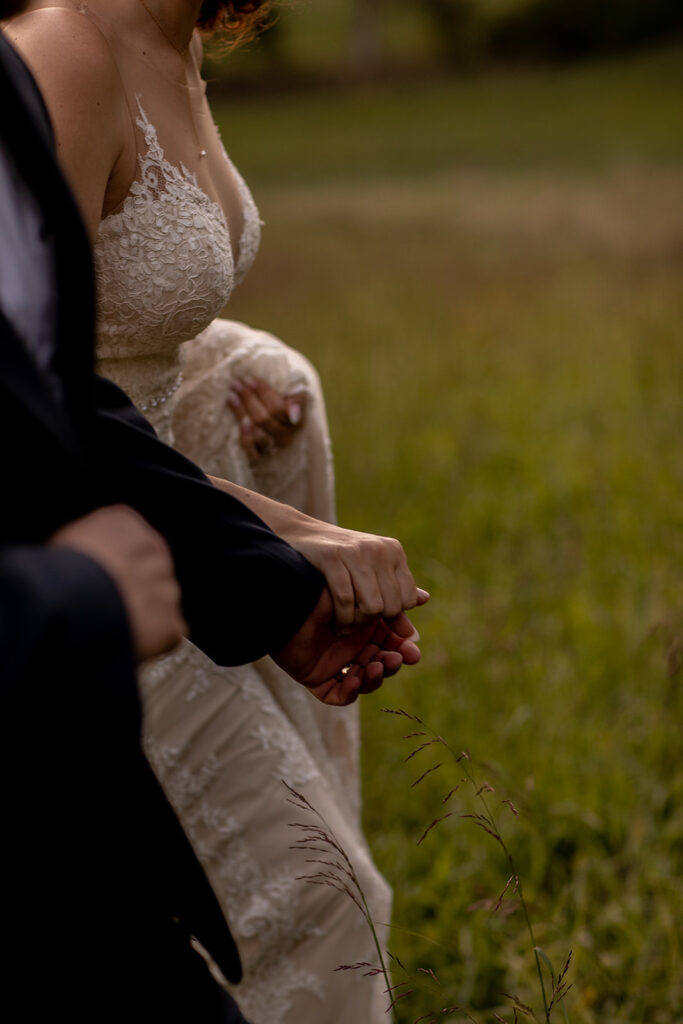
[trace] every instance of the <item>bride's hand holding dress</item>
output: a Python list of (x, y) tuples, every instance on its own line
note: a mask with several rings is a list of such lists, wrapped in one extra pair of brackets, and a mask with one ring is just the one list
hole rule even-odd
[(257, 463), (260, 458), (292, 443), (297, 433), (304, 425), (306, 398), (305, 390), (295, 394), (282, 395), (261, 379), (249, 377), (245, 379), (235, 378), (232, 383), (227, 402), (240, 425), (240, 441), (252, 464)]

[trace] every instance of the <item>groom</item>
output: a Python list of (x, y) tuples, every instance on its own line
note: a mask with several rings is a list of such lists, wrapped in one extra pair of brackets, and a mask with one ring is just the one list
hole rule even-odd
[[(4, 941), (0, 966), (0, 1020), (31, 1022), (64, 1015), (72, 1022), (149, 1021), (212, 1024), (243, 1021), (236, 1006), (212, 980), (201, 952), (207, 950), (228, 979), (239, 980), (239, 958), (214, 896), (140, 749), (140, 713), (135, 674), (136, 662), (172, 648), (189, 628), (193, 641), (220, 664), (246, 663), (270, 652), (287, 671), (328, 703), (345, 703), (418, 657), (417, 649), (378, 619), (339, 639), (334, 634), (331, 601), (320, 574), (238, 502), (212, 487), (196, 467), (158, 441), (148, 424), (114, 385), (94, 377), (92, 366), (94, 303), (90, 251), (82, 224), (55, 162), (49, 124), (41, 99), (25, 66), (0, 35), (0, 431), (3, 452), (0, 521), (0, 911)], [(16, 12), (23, 4), (0, 0), (0, 18)]]

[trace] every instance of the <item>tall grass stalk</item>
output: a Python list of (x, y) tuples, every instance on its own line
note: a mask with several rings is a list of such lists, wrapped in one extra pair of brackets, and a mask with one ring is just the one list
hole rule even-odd
[[(471, 762), (470, 754), (465, 750), (458, 752), (439, 734), (425, 724), (422, 719), (402, 709), (382, 708), (383, 712), (407, 719), (420, 728), (405, 735), (403, 739), (420, 741), (404, 760), (408, 762), (425, 750), (440, 747), (445, 749), (464, 776), (442, 799), (442, 805), (448, 804), (464, 784), (471, 786), (476, 800), (480, 803), (483, 813), (459, 813), (459, 818), (471, 820), (500, 845), (511, 873), (493, 909), (492, 915), (499, 911), (512, 886), (512, 895), (517, 894), (535, 961), (546, 1024), (550, 1024), (553, 1009), (561, 1003), (566, 1021), (567, 1015), (563, 1000), (570, 987), (566, 981), (572, 954), (570, 953), (560, 973), (555, 976), (550, 959), (537, 943), (527, 901), (524, 896), (523, 885), (512, 854), (504, 838), (496, 817), (501, 808), (507, 807), (516, 818), (519, 812), (511, 800), (502, 799), (495, 810), (491, 809), (487, 795), (495, 793), (495, 789), (488, 782), (476, 780), (469, 766)], [(456, 812), (450, 811), (432, 820), (417, 841), (420, 846), (433, 830)], [(532, 1009), (515, 996), (504, 993), (512, 1003), (516, 1021), (518, 1011), (537, 1019)], [(425, 778), (441, 769), (444, 765), (440, 762), (426, 769), (412, 784), (412, 789), (423, 782)], [(547, 994), (542, 964), (548, 969), (552, 987), (549, 999)]]
[[(515, 817), (520, 813), (510, 799), (502, 799), (493, 811), (486, 796), (496, 791), (489, 783), (477, 780), (470, 767), (471, 759), (467, 750), (458, 752), (441, 736), (424, 723), (422, 719), (402, 709), (383, 708), (384, 713), (404, 718), (419, 727), (402, 738), (420, 741), (404, 760), (408, 762), (424, 751), (444, 747), (463, 775), (442, 800), (442, 806), (448, 804), (464, 785), (471, 787), (482, 809), (479, 813), (448, 811), (436, 817), (426, 826), (417, 842), (418, 847), (445, 820), (455, 815), (464, 820), (470, 820), (498, 843), (503, 852), (510, 874), (491, 912), (491, 917), (499, 911), (508, 896), (516, 896), (521, 907), (535, 962), (543, 1006), (544, 1024), (551, 1024), (552, 1011), (561, 1005), (566, 1024), (568, 1020), (564, 999), (571, 986), (567, 980), (572, 955), (570, 951), (561, 971), (556, 975), (546, 952), (537, 944), (528, 904), (525, 898), (521, 878), (511, 851), (504, 838), (497, 820), (497, 813), (506, 806)], [(282, 780), (289, 794), (287, 801), (298, 810), (313, 815), (317, 821), (293, 822), (289, 826), (303, 833), (290, 848), (323, 856), (307, 857), (306, 863), (315, 866), (314, 870), (297, 878), (307, 883), (329, 886), (353, 901), (368, 925), (377, 954), (379, 966), (363, 961), (338, 966), (335, 970), (362, 971), (365, 976), (383, 975), (389, 1000), (388, 1013), (413, 993), (415, 985), (435, 993), (442, 987), (433, 968), (417, 968), (423, 978), (393, 983), (369, 905), (351, 860), (328, 822), (308, 800)], [(468, 1010), (458, 1006), (447, 1006), (418, 1018), (412, 1024), (434, 1024), (447, 1014), (457, 1013), (478, 1024)], [(538, 1020), (533, 1008), (513, 994), (503, 993), (513, 1009), (513, 1024), (522, 1016)], [(413, 789), (444, 766), (442, 761), (425, 769), (412, 784)], [(403, 973), (410, 975), (400, 960), (388, 952), (388, 956)], [(544, 965), (550, 975), (551, 989), (549, 997), (543, 974)], [(499, 1014), (493, 1014), (496, 1021), (507, 1024)], [(427, 976), (436, 984), (436, 988), (425, 983)]]
[(366, 962), (349, 965), (340, 965), (336, 970), (351, 970), (364, 969), (365, 976), (372, 976), (381, 973), (386, 983), (386, 989), (392, 999), (389, 1009), (393, 1007), (392, 985), (390, 975), (366, 896), (350, 859), (330, 825), (305, 797), (282, 780), (289, 794), (287, 801), (298, 810), (312, 814), (321, 823), (307, 822), (292, 822), (289, 827), (299, 830), (303, 833), (290, 848), (295, 850), (323, 854), (334, 859), (307, 858), (306, 863), (320, 866), (310, 874), (298, 876), (298, 880), (331, 887), (352, 900), (364, 918), (371, 933), (378, 957), (379, 967)]

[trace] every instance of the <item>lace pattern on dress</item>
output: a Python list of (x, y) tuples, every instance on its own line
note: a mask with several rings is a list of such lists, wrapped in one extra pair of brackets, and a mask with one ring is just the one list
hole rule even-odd
[[(314, 915), (301, 909), (301, 883), (287, 858), (286, 830), (276, 836), (276, 849), (282, 853), (266, 866), (253, 848), (254, 832), (253, 821), (243, 822), (233, 806), (239, 806), (239, 793), (225, 786), (240, 764), (235, 762), (234, 742), (228, 740), (218, 753), (211, 743), (198, 759), (188, 758), (184, 742), (159, 742), (147, 733), (144, 750), (192, 840), (195, 849), (212, 880), (238, 943), (249, 942), (253, 952), (245, 959), (245, 979), (236, 994), (241, 1005), (249, 1004), (254, 1020), (283, 1024), (295, 993), (306, 992), (316, 999), (324, 996), (325, 985), (316, 972), (301, 967), (292, 954), (303, 940), (317, 942), (324, 934)], [(264, 753), (247, 771), (269, 767), (270, 784), (278, 804), (287, 807), (281, 778), (298, 787), (320, 777), (318, 770), (300, 738), (293, 733), (252, 665), (239, 670), (231, 669), (231, 682), (237, 682), (245, 717), (237, 732)], [(188, 643), (176, 652), (150, 665), (145, 672), (143, 691), (165, 704), (163, 681), (181, 692), (189, 685), (194, 701), (211, 702), (196, 718), (210, 728), (223, 694), (227, 697), (225, 674)], [(247, 688), (251, 699), (243, 706)], [(264, 712), (270, 725), (264, 727)], [(194, 736), (189, 740), (196, 751)]]
[(98, 356), (109, 360), (167, 352), (200, 333), (225, 305), (237, 281), (244, 276), (256, 254), (260, 238), (260, 223), (256, 206), (242, 177), (229, 160), (243, 204), (244, 220), (237, 263), (235, 268), (229, 230), (223, 211), (199, 186), (195, 175), (183, 165), (175, 166), (169, 162), (138, 97), (137, 127), (144, 138), (145, 150), (138, 154), (139, 175), (120, 209), (101, 220), (94, 252), (99, 296)]
[[(145, 666), (139, 677), (145, 709), (145, 749), (200, 858), (239, 944), (246, 975), (235, 994), (247, 1018), (258, 1024), (282, 1024), (317, 1019), (368, 1024), (387, 1020), (381, 985), (374, 984), (372, 996), (332, 970), (339, 963), (375, 955), (357, 908), (330, 888), (304, 885), (297, 877), (305, 870), (299, 855), (288, 850), (290, 815), (280, 779), (308, 792), (312, 802), (334, 813), (337, 832), (355, 864), (379, 922), (389, 919), (391, 895), (369, 858), (358, 824), (357, 708), (325, 709), (290, 681), (270, 660), (221, 670), (187, 641), (171, 654)], [(103, 220), (95, 249), (100, 298), (98, 352), (102, 367), (147, 413), (162, 437), (172, 443), (176, 412), (185, 411), (176, 424), (199, 464), (326, 518), (333, 518), (332, 467), (322, 397), (314, 370), (280, 343), (240, 325), (214, 319), (255, 256), (260, 236), (258, 213), (246, 185), (225, 154), (242, 198), (244, 219), (238, 255), (233, 258), (228, 227), (221, 209), (209, 199), (186, 168), (169, 163), (139, 100), (137, 126), (147, 147), (138, 156), (139, 176), (120, 209)], [(224, 408), (227, 386), (234, 373), (261, 373), (284, 391), (304, 389), (308, 397), (306, 424), (297, 442), (252, 473), (235, 438), (239, 427)], [(209, 361), (200, 374), (191, 357), (183, 385), (176, 393), (184, 340), (198, 362)]]
[(260, 246), (262, 222), (251, 192), (241, 174), (232, 161), (223, 146), (224, 156), (229, 165), (235, 180), (243, 207), (243, 226), (240, 240), (234, 285), (240, 285), (255, 260)]

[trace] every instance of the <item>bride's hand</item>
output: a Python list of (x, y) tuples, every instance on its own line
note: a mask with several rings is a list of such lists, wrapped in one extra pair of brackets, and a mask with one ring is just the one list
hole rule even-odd
[(303, 424), (306, 400), (305, 392), (282, 395), (260, 378), (246, 377), (242, 379), (236, 378), (232, 381), (227, 403), (240, 424), (240, 442), (252, 464), (275, 449), (288, 446)]
[(337, 630), (341, 633), (360, 623), (378, 616), (389, 619), (429, 601), (429, 594), (416, 586), (401, 544), (395, 539), (349, 530), (311, 517), (292, 507), (223, 479), (210, 477), (213, 484), (244, 503), (266, 522), (269, 527), (311, 562), (325, 577), (333, 602)]
[(308, 524), (303, 523), (283, 533), (288, 542), (324, 574), (333, 600), (337, 628), (342, 629), (376, 616), (390, 618), (427, 602), (430, 595), (416, 585), (400, 542), (394, 539), (345, 529), (334, 525), (309, 519)]

